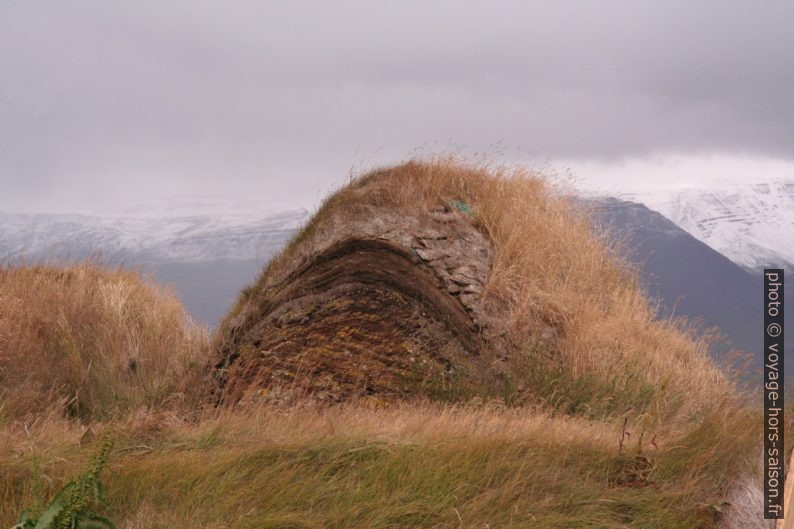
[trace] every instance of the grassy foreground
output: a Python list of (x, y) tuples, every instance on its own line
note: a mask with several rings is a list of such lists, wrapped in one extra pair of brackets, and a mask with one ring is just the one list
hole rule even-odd
[[(673, 441), (648, 444), (640, 455), (636, 441), (619, 450), (622, 424), (605, 424), (529, 410), (485, 406), (464, 408), (416, 402), (385, 409), (366, 409), (354, 404), (333, 408), (298, 407), (280, 408), (265, 407), (247, 412), (214, 414), (196, 422), (186, 422), (171, 415), (138, 414), (110, 425), (97, 425), (92, 429), (52, 416), (27, 427), (6, 425), (0, 432), (0, 527), (10, 527), (22, 509), (36, 504), (36, 494), (50, 495), (60, 481), (79, 471), (91, 457), (100, 428), (113, 428), (118, 446), (104, 475), (109, 501), (107, 512), (120, 528), (167, 528), (481, 527), (652, 527), (657, 528), (712, 527), (722, 509), (723, 490), (741, 469), (753, 463), (735, 459), (737, 436), (725, 437), (723, 428), (754, 430), (734, 417), (714, 415)], [(755, 437), (751, 432), (739, 440), (752, 443)]]

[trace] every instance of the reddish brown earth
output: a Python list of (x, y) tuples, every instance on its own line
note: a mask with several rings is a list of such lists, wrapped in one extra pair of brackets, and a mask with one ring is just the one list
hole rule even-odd
[(230, 403), (259, 398), (286, 401), (308, 394), (319, 400), (332, 402), (354, 398), (384, 400), (412, 395), (454, 399), (482, 382), (483, 365), (493, 361), (481, 353), (498, 341), (498, 323), (486, 317), (481, 297), (489, 275), (493, 252), (489, 241), (471, 222), (468, 216), (452, 208), (440, 208), (417, 217), (403, 217), (385, 212), (376, 218), (357, 223), (328, 219), (329, 228), (297, 244), (290, 266), (277, 277), (265, 277), (256, 287), (239, 314), (224, 324), (216, 350), (218, 357), (213, 373), (215, 401)]

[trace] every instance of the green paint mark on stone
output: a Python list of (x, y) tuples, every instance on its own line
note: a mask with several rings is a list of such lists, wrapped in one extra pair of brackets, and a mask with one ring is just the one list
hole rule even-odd
[(452, 202), (452, 206), (461, 212), (465, 214), (470, 217), (474, 215), (474, 210), (472, 206), (464, 202), (456, 200)]

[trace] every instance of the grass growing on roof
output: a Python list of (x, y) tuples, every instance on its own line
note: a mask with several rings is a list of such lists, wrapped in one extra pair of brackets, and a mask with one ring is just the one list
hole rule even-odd
[[(547, 183), (543, 176), (520, 168), (479, 166), (444, 157), (423, 161), (413, 161), (366, 173), (330, 196), (285, 249), (269, 263), (258, 280), (246, 289), (222, 325), (216, 337), (224, 339), (233, 319), (255, 315), (259, 293), (283, 280), (291, 269), (317, 251), (334, 233), (356, 222), (379, 217), (388, 212), (419, 215), (444, 203), (464, 212), (490, 240), (494, 249), (494, 261), (484, 295), (487, 308), (501, 321), (507, 322), (507, 342), (519, 345), (510, 357), (512, 383), (524, 393), (516, 401), (555, 404), (562, 410), (599, 416), (612, 413), (652, 413), (662, 425), (707, 412), (712, 405), (733, 394), (733, 383), (709, 360), (709, 341), (683, 320), (657, 319), (656, 307), (649, 302), (634, 270), (621, 258), (619, 248), (609, 247), (585, 214), (570, 206), (569, 198)], [(544, 321), (555, 333), (555, 362), (546, 362), (548, 351), (537, 351), (529, 321)], [(565, 384), (575, 395), (563, 392), (555, 380)]]

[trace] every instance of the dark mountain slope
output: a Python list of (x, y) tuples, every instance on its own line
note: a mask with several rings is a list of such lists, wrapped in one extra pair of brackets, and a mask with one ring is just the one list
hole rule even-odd
[[(586, 207), (591, 208), (600, 222), (611, 227), (615, 235), (626, 239), (630, 259), (640, 266), (643, 283), (651, 296), (658, 300), (663, 314), (686, 316), (700, 321), (707, 326), (718, 326), (725, 338), (716, 349), (721, 354), (733, 347), (752, 353), (755, 367), (761, 366), (762, 334), (762, 278), (749, 272), (693, 237), (662, 215), (640, 204), (610, 198), (585, 200)], [(791, 357), (792, 348), (788, 345), (785, 356)]]

